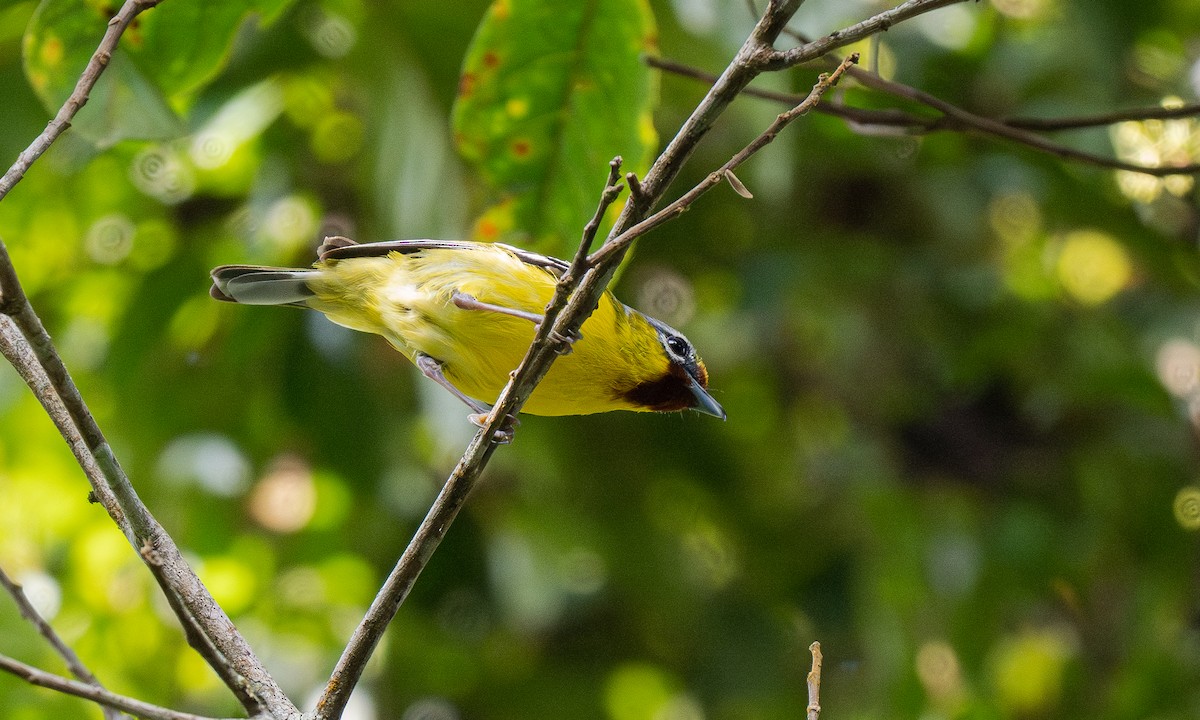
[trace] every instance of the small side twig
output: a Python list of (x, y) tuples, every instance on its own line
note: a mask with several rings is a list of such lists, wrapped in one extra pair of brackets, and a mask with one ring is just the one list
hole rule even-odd
[[(612, 159), (609, 164), (610, 170), (596, 210), (593, 216), (585, 226), (582, 234), (581, 241), (571, 263), (573, 269), (577, 270), (582, 267), (590, 251), (604, 216), (608, 209), (617, 198), (622, 190), (620, 183), (621, 175), (620, 170), (624, 160), (618, 155)], [(635, 199), (640, 188), (637, 184), (636, 174), (631, 172), (626, 175), (630, 184), (631, 194)]]
[(885, 31), (899, 23), (939, 8), (967, 1), (968, 0), (908, 0), (902, 4), (855, 24), (789, 50), (777, 51), (764, 61), (763, 70), (777, 70), (795, 66), (825, 56), (833, 51)]
[[(33, 685), (89, 700), (109, 708), (128, 713), (144, 720), (218, 720), (218, 719), (177, 711), (111, 692), (101, 687), (60, 676), (20, 662), (5, 655), (0, 655), (0, 671), (6, 672), (18, 677)], [(249, 720), (266, 720), (256, 716)]]
[(643, 205), (647, 202), (648, 197), (645, 192), (637, 175), (634, 171), (626, 174), (626, 181), (630, 189), (630, 195), (634, 202)]
[[(30, 601), (24, 591), (23, 587), (11, 578), (0, 567), (0, 583), (13, 599), (22, 617), (30, 623), (64, 661), (68, 669), (79, 681), (98, 688), (103, 687), (95, 675), (90, 671), (71, 647), (67, 645), (53, 628), (37, 610)], [(107, 720), (118, 720), (121, 716), (118, 710), (104, 705), (101, 710)]]
[(820, 703), (820, 691), (822, 664), (823, 659), (819, 642), (813, 642), (809, 648), (812, 658), (812, 664), (811, 669), (807, 675), (807, 691), (808, 695), (807, 720), (819, 720), (821, 708)]
[[(772, 141), (787, 125), (816, 107), (825, 93), (838, 82), (842, 75), (858, 62), (860, 54), (854, 53), (842, 61), (832, 73), (823, 74), (807, 96), (791, 109), (777, 116), (770, 126), (724, 164), (682, 196), (609, 241), (592, 255), (590, 262), (594, 265), (598, 265), (625, 251), (639, 237), (686, 211), (702, 195), (723, 181), (729, 182), (732, 171)], [(739, 188), (734, 184), (734, 189), (740, 193)]]
[(91, 90), (110, 61), (122, 34), (139, 14), (161, 3), (164, 0), (127, 0), (109, 21), (107, 30), (96, 51), (90, 59), (73, 91), (43, 132), (19, 155), (16, 161), (0, 179), (0, 200), (21, 180), (32, 165), (70, 125), (73, 118), (88, 100)]

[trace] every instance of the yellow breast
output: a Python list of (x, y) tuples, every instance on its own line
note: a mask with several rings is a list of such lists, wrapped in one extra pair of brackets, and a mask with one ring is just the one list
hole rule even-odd
[[(308, 303), (342, 326), (381, 335), (411, 360), (419, 352), (441, 361), (446, 378), (467, 395), (492, 404), (531, 343), (536, 328), (527, 320), (487, 311), (461, 309), (450, 301), (454, 291), (465, 293), (485, 303), (540, 314), (553, 295), (556, 278), (544, 268), (527, 264), (499, 245), (480, 245), (469, 247), (426, 249), (416, 253), (334, 260), (318, 264), (320, 280), (308, 283), (316, 296)], [(632, 387), (665, 374), (668, 363), (647, 320), (606, 293), (592, 316), (585, 323), (571, 354), (559, 358), (524, 407), (524, 412), (542, 415), (586, 414), (620, 409), (643, 410), (621, 396)]]

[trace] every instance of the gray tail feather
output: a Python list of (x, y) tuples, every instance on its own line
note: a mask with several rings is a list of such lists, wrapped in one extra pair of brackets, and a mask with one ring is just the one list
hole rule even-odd
[(288, 305), (305, 307), (308, 299), (314, 295), (308, 284), (320, 271), (313, 269), (294, 269), (240, 265), (226, 265), (214, 269), (211, 273), (213, 285), (209, 293), (217, 300), (253, 305)]

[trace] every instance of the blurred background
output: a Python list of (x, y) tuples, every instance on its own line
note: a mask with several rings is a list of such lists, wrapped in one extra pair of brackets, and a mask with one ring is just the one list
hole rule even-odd
[[(1164, 181), (1076, 164), (991, 139), (944, 131), (922, 138), (853, 129), (834, 117), (808, 115), (738, 172), (754, 199), (718, 187), (682, 217), (643, 239), (615, 289), (621, 299), (684, 330), (706, 360), (728, 423), (693, 414), (524, 418), (514, 444), (501, 450), (380, 646), (347, 718), (698, 720), (801, 718), (811, 641), (824, 646), (824, 718), (1192, 718), (1200, 716), (1200, 454), (1200, 319), (1197, 193), (1189, 177)], [(487, 200), (476, 170), (456, 153), (451, 118), (464, 59), (487, 2), (300, 0), (278, 5), (268, 24), (243, 24), (218, 70), (169, 107), (183, 122), (184, 138), (95, 144), (69, 132), (0, 205), (0, 230), (32, 299), (138, 490), (293, 699), (314, 698), (355, 625), (472, 433), (463, 408), (376, 337), (350, 333), (311, 313), (221, 305), (208, 298), (208, 269), (229, 262), (307, 265), (324, 233), (362, 240), (470, 237)], [(1183, 0), (990, 0), (939, 9), (860, 48), (883, 73), (986, 116), (1059, 117), (1195, 100), (1200, 89), (1200, 6)], [(0, 562), (111, 689), (194, 713), (238, 715), (236, 703), (188, 646), (149, 575), (98, 505), (63, 442), (11, 367), (0, 370)], [(661, 55), (719, 73), (754, 24), (742, 0), (653, 0)], [(22, 67), (22, 41), (38, 3), (12, 0), (0, 7), (0, 160), (7, 167), (50, 118)], [(1200, 156), (1200, 130), (1194, 119), (1130, 123), (1054, 136), (1079, 148), (1146, 162)], [(713, 130), (669, 196), (679, 195), (761, 131), (784, 106), (742, 97)], [(14, 720), (101, 716), (93, 706), (0, 676), (0, 716)], [(0, 651), (57, 672), (64, 670), (7, 598), (0, 598)], [(652, 123), (665, 143), (705, 91), (697, 81), (663, 75)], [(860, 20), (888, 4), (809, 0), (793, 25), (813, 37)], [(818, 70), (802, 68), (760, 79), (759, 87), (806, 92)], [(846, 83), (830, 99), (872, 108), (896, 103)], [(598, 194), (606, 166), (577, 168)]]

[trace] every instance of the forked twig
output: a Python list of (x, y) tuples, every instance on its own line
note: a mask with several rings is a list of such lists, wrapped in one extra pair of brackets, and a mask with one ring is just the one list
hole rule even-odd
[(823, 74), (807, 96), (791, 109), (777, 116), (770, 126), (729, 160), (682, 196), (609, 241), (592, 255), (590, 261), (594, 266), (606, 262), (618, 253), (624, 253), (636, 239), (686, 211), (702, 195), (723, 181), (730, 182), (741, 195), (739, 180), (736, 185), (729, 177), (735, 169), (776, 138), (787, 125), (816, 107), (825, 93), (838, 82), (842, 75), (850, 70), (859, 61), (859, 53), (854, 53), (842, 61), (832, 73)]
[[(22, 617), (32, 625), (66, 664), (69, 671), (81, 682), (102, 689), (102, 685), (95, 675), (90, 671), (71, 647), (67, 645), (53, 628), (33, 605), (25, 593), (23, 587), (11, 578), (0, 567), (0, 583), (13, 599)], [(119, 710), (106, 706), (101, 707), (106, 720), (118, 720), (121, 716)]]

